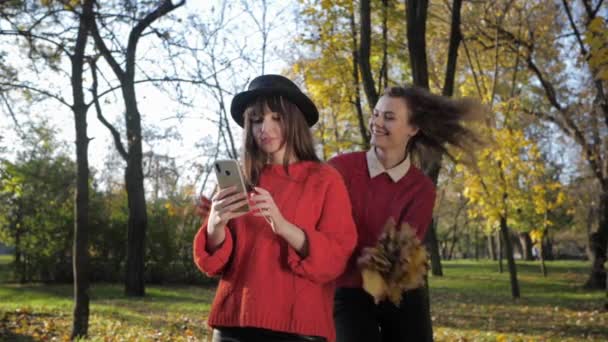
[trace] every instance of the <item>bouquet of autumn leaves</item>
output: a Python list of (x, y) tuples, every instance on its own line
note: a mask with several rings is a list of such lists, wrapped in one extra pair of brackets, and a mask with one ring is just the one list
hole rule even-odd
[(402, 294), (405, 290), (415, 289), (424, 285), (424, 277), (428, 270), (427, 253), (425, 248), (417, 238), (414, 229), (404, 222), (398, 230), (395, 221), (391, 217), (385, 225), (383, 232), (375, 246), (363, 249), (362, 254), (358, 260), (358, 264), (362, 271), (363, 287), (369, 294), (373, 296), (376, 303), (387, 298), (397, 306), (401, 302)]

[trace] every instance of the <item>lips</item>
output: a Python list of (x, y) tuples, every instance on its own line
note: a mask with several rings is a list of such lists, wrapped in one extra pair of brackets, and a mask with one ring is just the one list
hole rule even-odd
[(269, 137), (268, 137), (262, 137), (260, 140), (262, 144), (269, 144), (273, 142), (273, 141), (277, 139)]

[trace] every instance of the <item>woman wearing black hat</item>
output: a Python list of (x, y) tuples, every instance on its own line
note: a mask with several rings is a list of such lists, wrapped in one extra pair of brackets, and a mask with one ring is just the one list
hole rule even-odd
[[(255, 189), (247, 198), (230, 188), (217, 192), (210, 201), (208, 221), (201, 227), (194, 240), (194, 257), (196, 265), (207, 274), (221, 276), (208, 322), (213, 329), (213, 341), (333, 341), (335, 337), (333, 317), (333, 300), (336, 278), (342, 273), (356, 243), (356, 229), (352, 218), (349, 197), (341, 176), (335, 169), (320, 162), (315, 153), (310, 128), (318, 119), (318, 112), (314, 104), (290, 80), (278, 75), (264, 75), (253, 80), (246, 91), (234, 96), (231, 107), (232, 118), (244, 129), (243, 150), (244, 176)], [(245, 214), (234, 211), (248, 201), (252, 209)]]

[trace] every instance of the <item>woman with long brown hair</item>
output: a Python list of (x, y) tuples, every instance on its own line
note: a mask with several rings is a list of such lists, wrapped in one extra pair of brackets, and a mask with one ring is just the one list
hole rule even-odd
[[(356, 243), (356, 230), (352, 217), (349, 196), (340, 174), (333, 168), (320, 162), (316, 155), (309, 127), (319, 119), (315, 104), (289, 80), (279, 75), (264, 75), (253, 79), (247, 91), (235, 95), (231, 107), (232, 118), (244, 129), (243, 156), (244, 176), (253, 189), (249, 196), (237, 193), (235, 188), (222, 189), (213, 196), (207, 208), (208, 217), (196, 236), (194, 242), (194, 261), (203, 272), (213, 276), (220, 275), (220, 280), (208, 322), (213, 329), (213, 341), (334, 341), (335, 333), (332, 313), (336, 278), (342, 273)], [(246, 214), (236, 210), (249, 202), (252, 210)]]
[(467, 150), (468, 143), (478, 141), (474, 133), (462, 123), (467, 120), (478, 118), (483, 108), (477, 101), (469, 99), (456, 100), (432, 94), (424, 89), (415, 87), (391, 87), (386, 89), (376, 105), (369, 121), (372, 148), (368, 151), (343, 154), (335, 157), (328, 162), (338, 169), (342, 175), (349, 191), (354, 217), (358, 232), (358, 243), (344, 273), (338, 280), (335, 301), (334, 314), (338, 342), (417, 341), (432, 341), (431, 328), (427, 322), (422, 287), (402, 293), (402, 301), (397, 305), (386, 299), (379, 301), (363, 289), (362, 273), (357, 264), (363, 250), (376, 245), (388, 221), (393, 220), (399, 226), (406, 225), (413, 228), (417, 239), (422, 240), (431, 221), (435, 197), (435, 185), (415, 164), (421, 163), (427, 153), (444, 153), (448, 155), (447, 144)]

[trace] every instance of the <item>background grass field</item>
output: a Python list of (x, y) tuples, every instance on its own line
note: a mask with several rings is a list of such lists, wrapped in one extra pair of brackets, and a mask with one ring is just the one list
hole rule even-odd
[[(583, 261), (557, 261), (548, 263), (549, 275), (543, 278), (537, 264), (530, 262), (519, 262), (518, 269), (522, 298), (518, 300), (511, 299), (507, 272), (499, 274), (496, 261), (444, 261), (444, 277), (430, 277), (432, 313), (436, 341), (553, 341), (608, 340), (608, 313), (600, 310), (607, 294), (601, 291), (589, 292), (581, 289), (589, 266)], [(205, 340), (208, 332), (205, 323), (215, 288), (190, 286), (148, 286), (146, 298), (133, 299), (123, 296), (122, 284), (94, 284), (91, 289), (90, 341), (188, 341)], [(0, 339), (23, 341), (68, 339), (71, 325), (72, 285), (23, 285), (5, 283), (0, 285)], [(10, 280), (9, 265), (12, 259), (2, 256), (0, 260), (0, 280)]]

